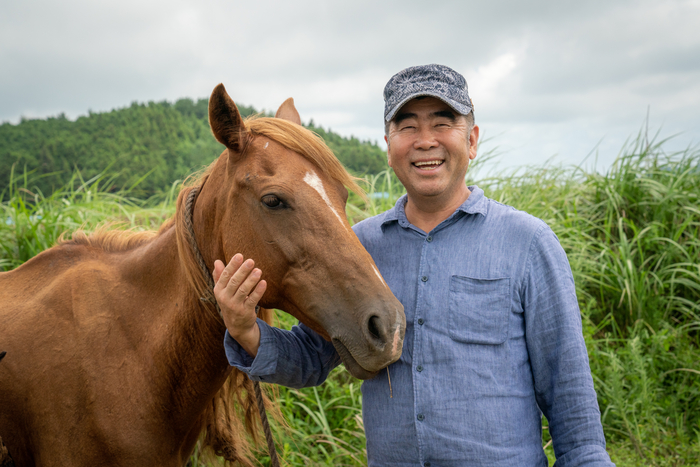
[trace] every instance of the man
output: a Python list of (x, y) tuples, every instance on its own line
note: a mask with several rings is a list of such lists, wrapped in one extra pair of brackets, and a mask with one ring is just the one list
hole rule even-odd
[[(389, 367), (394, 395), (391, 399), (386, 373), (363, 383), (363, 415), (369, 466), (547, 466), (541, 443), (541, 412), (547, 417), (559, 466), (610, 466), (584, 342), (572, 274), (565, 254), (552, 230), (541, 220), (486, 198), (480, 188), (464, 184), (469, 162), (475, 158), (479, 133), (464, 78), (452, 69), (438, 64), (405, 69), (391, 78), (384, 91), (388, 162), (407, 191), (391, 210), (357, 224), (354, 229), (393, 292), (404, 306), (407, 324), (402, 358)], [(340, 361), (332, 346), (302, 324), (288, 332), (272, 328), (255, 318), (254, 308), (267, 286), (252, 262), (236, 255), (225, 269), (220, 261), (215, 267), (216, 295), (224, 311), (228, 329), (225, 344), (229, 361), (255, 379), (296, 387), (320, 384)]]

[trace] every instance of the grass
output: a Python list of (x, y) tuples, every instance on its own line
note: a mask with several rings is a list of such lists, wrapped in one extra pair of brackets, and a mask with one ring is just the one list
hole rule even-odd
[(62, 234), (81, 229), (91, 230), (100, 225), (109, 223), (117, 228), (155, 229), (174, 212), (175, 186), (157, 202), (153, 200), (146, 202), (129, 196), (129, 190), (108, 193), (104, 187), (112, 185), (110, 177), (106, 174), (100, 174), (88, 180), (83, 180), (77, 172), (67, 185), (46, 196), (34, 187), (31, 172), (16, 176), (14, 170), (9, 174), (10, 182), (6, 191), (0, 193), (0, 255), (0, 271), (13, 269), (54, 244)]
[[(642, 135), (628, 143), (608, 172), (598, 173), (578, 167), (527, 167), (485, 178), (472, 168), (467, 176), (492, 198), (540, 217), (553, 228), (568, 255), (576, 282), (590, 362), (611, 457), (618, 466), (675, 466), (700, 464), (700, 153), (695, 147), (668, 155), (664, 150), (665, 141), (653, 141)], [(0, 270), (12, 269), (54, 243), (61, 233), (114, 221), (122, 228), (155, 228), (173, 212), (173, 190), (159, 200), (141, 201), (129, 197), (129, 192), (107, 193), (101, 187), (109, 185), (107, 174), (86, 181), (77, 176), (64, 188), (46, 196), (32, 189), (31, 175), (22, 175), (13, 179), (0, 204)], [(339, 367), (322, 387), (299, 390), (280, 388), (278, 399), (289, 426), (275, 428), (283, 462), (289, 465), (366, 465), (359, 382)], [(367, 178), (368, 200), (352, 194), (346, 212), (353, 223), (391, 208), (404, 190), (390, 171)], [(550, 462), (554, 461), (553, 449), (545, 427), (543, 440)], [(289, 328), (294, 322), (288, 315), (279, 314), (280, 326)], [(261, 464), (268, 463), (261, 453)]]

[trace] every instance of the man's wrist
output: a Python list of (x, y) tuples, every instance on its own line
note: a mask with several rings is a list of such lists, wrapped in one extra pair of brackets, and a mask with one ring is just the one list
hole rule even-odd
[(255, 357), (259, 348), (261, 335), (260, 329), (256, 321), (251, 328), (241, 333), (232, 334), (231, 329), (228, 329), (231, 336), (251, 357)]

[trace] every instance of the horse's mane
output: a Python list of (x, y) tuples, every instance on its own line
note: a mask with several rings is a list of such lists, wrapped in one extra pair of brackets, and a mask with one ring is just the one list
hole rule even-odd
[(148, 230), (142, 231), (131, 229), (123, 230), (119, 230), (120, 223), (114, 222), (109, 222), (101, 225), (91, 232), (80, 229), (72, 233), (70, 239), (66, 238), (65, 232), (59, 236), (58, 245), (81, 245), (102, 250), (106, 252), (119, 252), (132, 250), (150, 241), (172, 226), (175, 217), (172, 217), (163, 223), (157, 231), (153, 230)]
[[(211, 449), (210, 453), (223, 457), (228, 460), (237, 460), (243, 465), (250, 465), (252, 447), (244, 431), (257, 443), (259, 437), (256, 404), (251, 381), (240, 371), (234, 368), (227, 381), (214, 398), (205, 411), (205, 424), (201, 436), (202, 445)], [(113, 224), (106, 224), (89, 234), (81, 230), (74, 232), (70, 241), (60, 237), (59, 244), (83, 245), (111, 252), (131, 250), (151, 240), (175, 225), (180, 263), (197, 297), (210, 297), (212, 293), (189, 244), (185, 218), (186, 213), (185, 204), (190, 191), (203, 185), (215, 167), (216, 159), (204, 170), (186, 179), (178, 195), (175, 215), (161, 225), (158, 231), (110, 230)], [(302, 126), (280, 119), (254, 116), (245, 120), (244, 124), (249, 133), (255, 136), (264, 136), (301, 155), (326, 174), (362, 197), (364, 193), (357, 183), (359, 179), (349, 174), (320, 137)], [(217, 317), (214, 304), (197, 300), (200, 307)], [(260, 317), (271, 323), (272, 311), (261, 309)], [(275, 406), (270, 408), (274, 417), (283, 422), (279, 408)]]

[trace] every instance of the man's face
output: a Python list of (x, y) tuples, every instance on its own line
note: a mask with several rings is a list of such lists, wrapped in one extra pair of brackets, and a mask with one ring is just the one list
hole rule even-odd
[(466, 116), (458, 114), (449, 106), (437, 98), (426, 97), (411, 100), (401, 108), (390, 125), (387, 141), (388, 147), (388, 162), (408, 192), (409, 198), (419, 202), (429, 202), (433, 204), (444, 205), (450, 204), (454, 198), (467, 196), (465, 178), (469, 162), (476, 157), (476, 145), (478, 138), (478, 129), (476, 125), (469, 135)]

